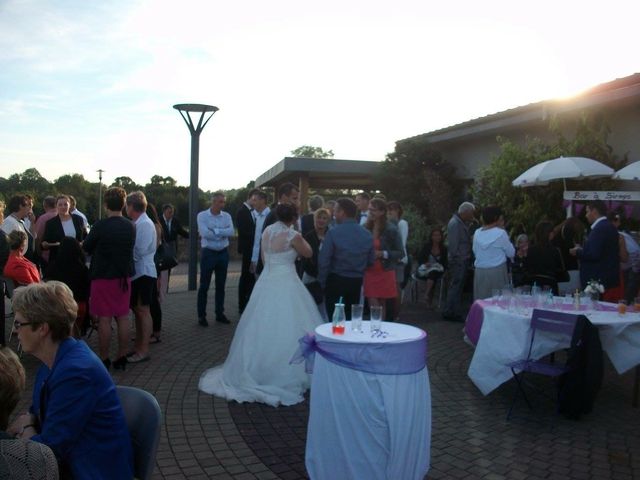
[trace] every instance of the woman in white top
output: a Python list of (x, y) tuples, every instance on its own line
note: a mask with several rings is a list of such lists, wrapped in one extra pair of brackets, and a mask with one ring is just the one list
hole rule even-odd
[(483, 226), (475, 232), (473, 239), (473, 252), (475, 256), (474, 293), (474, 300), (491, 297), (493, 289), (498, 289), (509, 283), (507, 264), (507, 258), (514, 258), (515, 250), (504, 229), (504, 219), (500, 207), (490, 206), (483, 209), (482, 214)]

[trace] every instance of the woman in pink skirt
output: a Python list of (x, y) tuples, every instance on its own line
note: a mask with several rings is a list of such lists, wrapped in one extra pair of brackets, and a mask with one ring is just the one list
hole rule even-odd
[(105, 192), (104, 203), (106, 210), (106, 218), (96, 223), (83, 243), (83, 249), (91, 255), (90, 275), (91, 281), (89, 307), (90, 313), (98, 318), (99, 354), (107, 370), (111, 365), (109, 355), (111, 336), (111, 321), (115, 316), (118, 327), (118, 357), (113, 363), (114, 368), (124, 370), (126, 366), (129, 341), (129, 306), (131, 290), (131, 277), (133, 273), (133, 249), (135, 241), (135, 229), (133, 223), (121, 215), (127, 194), (121, 187), (112, 187)]
[(386, 300), (396, 298), (397, 294), (395, 269), (398, 261), (404, 256), (402, 241), (397, 227), (387, 220), (387, 209), (386, 202), (376, 197), (370, 201), (368, 219), (365, 227), (373, 233), (376, 262), (365, 271), (363, 286), (365, 296), (368, 300), (370, 306), (383, 306), (382, 318), (386, 319), (386, 315), (384, 311)]

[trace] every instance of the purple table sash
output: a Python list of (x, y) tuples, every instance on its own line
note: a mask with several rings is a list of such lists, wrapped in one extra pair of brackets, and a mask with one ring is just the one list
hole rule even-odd
[(421, 371), (426, 365), (427, 343), (426, 333), (416, 340), (398, 343), (368, 343), (332, 342), (321, 340), (317, 340), (314, 334), (308, 333), (299, 339), (299, 347), (289, 363), (300, 363), (304, 360), (306, 373), (312, 373), (315, 355), (316, 352), (332, 363), (348, 368), (370, 373), (393, 375), (411, 374)]
[[(484, 315), (483, 311), (485, 307), (493, 304), (484, 300), (476, 300), (472, 305), (467, 316), (465, 324), (464, 331), (468, 339), (475, 345), (478, 343)], [(616, 311), (617, 307), (615, 304), (599, 302), (596, 309), (602, 311)], [(573, 304), (566, 305), (562, 304), (557, 306), (553, 310), (568, 311), (575, 311)], [(587, 311), (587, 306), (582, 304), (579, 311)], [(545, 307), (537, 307), (543, 309)]]

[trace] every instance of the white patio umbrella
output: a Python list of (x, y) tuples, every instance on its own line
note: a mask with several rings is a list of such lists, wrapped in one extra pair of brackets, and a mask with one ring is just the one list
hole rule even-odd
[(640, 180), (640, 161), (636, 161), (628, 165), (615, 173), (613, 176), (614, 179), (627, 180)]
[(550, 181), (557, 180), (563, 180), (575, 178), (592, 177), (610, 177), (614, 172), (614, 170), (600, 162), (588, 158), (580, 157), (561, 157), (543, 162), (532, 167), (513, 180), (512, 185), (518, 187), (523, 187), (547, 185)]

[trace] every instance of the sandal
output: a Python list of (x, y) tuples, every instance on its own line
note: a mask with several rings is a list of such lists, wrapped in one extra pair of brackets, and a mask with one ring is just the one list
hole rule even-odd
[(161, 343), (160, 335), (152, 334), (150, 338), (149, 343), (152, 344)]
[(128, 358), (127, 359), (127, 363), (133, 364), (134, 363), (139, 363), (151, 360), (149, 355), (142, 355), (138, 353), (135, 353), (134, 355)]

